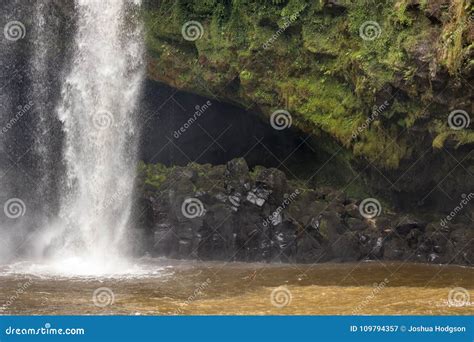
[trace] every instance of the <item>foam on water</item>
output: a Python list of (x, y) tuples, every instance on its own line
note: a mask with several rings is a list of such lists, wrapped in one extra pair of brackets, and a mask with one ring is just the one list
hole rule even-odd
[(146, 278), (163, 277), (172, 274), (172, 270), (173, 266), (167, 265), (157, 260), (140, 259), (132, 261), (127, 259), (121, 260), (119, 268), (116, 262), (108, 264), (98, 264), (94, 265), (94, 260), (81, 257), (71, 257), (63, 260), (50, 260), (42, 262), (26, 261), (20, 261), (0, 268), (0, 276), (30, 276), (48, 279), (53, 278), (68, 278), (81, 280), (96, 279), (106, 279), (110, 278), (119, 279), (129, 279)]

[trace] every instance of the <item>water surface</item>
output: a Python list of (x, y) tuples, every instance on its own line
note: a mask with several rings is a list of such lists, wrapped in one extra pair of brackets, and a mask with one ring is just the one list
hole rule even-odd
[(156, 315), (185, 314), (276, 314), (451, 314), (474, 314), (474, 303), (469, 300), (462, 305), (452, 305), (448, 300), (450, 292), (454, 299), (474, 298), (474, 268), (456, 266), (368, 262), (349, 264), (288, 265), (278, 264), (173, 261), (160, 259), (143, 261), (123, 273), (98, 277), (97, 275), (65, 276), (52, 272), (46, 267), (24, 263), (2, 267), (0, 273), (0, 313), (5, 314), (51, 314), (56, 315), (83, 314)]

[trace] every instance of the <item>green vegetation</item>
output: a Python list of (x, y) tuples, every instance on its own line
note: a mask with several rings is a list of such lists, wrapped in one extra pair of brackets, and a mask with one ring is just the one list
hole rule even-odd
[[(150, 56), (149, 77), (177, 87), (206, 95), (210, 91), (220, 99), (256, 108), (268, 116), (276, 109), (286, 108), (292, 115), (294, 125), (305, 131), (317, 135), (323, 132), (348, 149), (352, 154), (344, 154), (343, 158), (366, 159), (378, 167), (396, 170), (403, 161), (421, 154), (427, 147), (422, 143), (430, 140), (433, 147), (440, 149), (448, 139), (454, 141), (456, 147), (474, 143), (474, 133), (468, 130), (454, 131), (447, 126), (447, 117), (450, 111), (467, 105), (470, 92), (455, 90), (466, 88), (466, 75), (473, 69), (472, 52), (472, 6), (469, 0), (452, 0), (449, 6), (438, 0), (417, 2), (406, 0), (366, 1), (339, 1), (267, 0), (261, 1), (237, 0), (178, 1), (162, 0), (159, 6), (150, 3), (144, 13), (147, 31), (146, 39)], [(181, 34), (182, 24), (192, 20), (200, 22), (204, 29), (202, 37), (194, 41), (185, 41)], [(378, 37), (372, 40), (361, 39), (359, 29), (368, 21), (375, 21), (380, 29)], [(374, 106), (378, 106), (386, 100), (391, 104), (382, 112), (354, 139), (353, 134), (370, 116)], [(435, 89), (436, 81), (449, 93), (449, 102), (439, 96), (441, 89)], [(297, 18), (285, 29), (281, 31), (290, 16)], [(335, 147), (327, 142), (328, 151)]]
[(138, 166), (138, 176), (142, 181), (146, 185), (158, 189), (168, 177), (172, 169), (165, 166), (161, 164), (145, 164), (144, 162), (140, 162)]

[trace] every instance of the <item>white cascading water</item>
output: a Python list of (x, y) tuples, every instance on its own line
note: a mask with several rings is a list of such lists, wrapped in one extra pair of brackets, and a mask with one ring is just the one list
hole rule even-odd
[(65, 272), (84, 273), (111, 273), (123, 270), (123, 257), (127, 250), (127, 226), (130, 215), (135, 174), (137, 133), (134, 115), (139, 98), (143, 74), (143, 45), (138, 17), (139, 1), (99, 0), (76, 0), (77, 29), (74, 40), (74, 50), (69, 73), (63, 83), (61, 99), (57, 112), (65, 133), (64, 162), (66, 169), (66, 184), (61, 194), (59, 219), (38, 242), (41, 250), (52, 258)]

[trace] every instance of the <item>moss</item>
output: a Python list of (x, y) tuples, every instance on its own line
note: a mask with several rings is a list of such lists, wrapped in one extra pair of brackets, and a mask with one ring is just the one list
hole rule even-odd
[[(292, 114), (294, 126), (312, 134), (325, 133), (352, 153), (339, 156), (341, 163), (360, 158), (366, 159), (385, 169), (398, 168), (403, 161), (423, 152), (420, 144), (414, 143), (406, 134), (410, 129), (422, 127), (423, 133), (418, 135), (419, 142), (427, 137), (432, 139), (433, 146), (439, 146), (446, 127), (445, 109), (436, 111), (427, 119), (426, 108), (432, 104), (435, 95), (430, 84), (420, 84), (420, 75), (428, 77), (429, 73), (446, 65), (452, 75), (458, 74), (464, 65), (469, 65), (466, 21), (471, 11), (466, 0), (452, 0), (448, 20), (441, 25), (433, 24), (424, 12), (432, 4), (423, 0), (417, 7), (407, 0), (385, 1), (374, 4), (370, 1), (338, 1), (345, 8), (338, 12), (324, 1), (287, 0), (281, 1), (212, 0), (200, 2), (163, 0), (159, 6), (148, 8), (145, 12), (148, 48), (151, 56), (149, 71), (150, 77), (190, 91), (200, 92), (200, 78), (212, 93), (220, 99), (258, 108), (268, 117), (276, 109), (286, 108)], [(368, 118), (379, 98), (391, 97), (391, 105), (354, 140), (352, 135)], [(203, 37), (193, 42), (184, 41), (181, 36), (181, 27), (187, 20), (198, 20), (204, 28)], [(381, 33), (375, 40), (365, 40), (360, 37), (360, 28), (369, 21), (377, 22)], [(462, 145), (470, 142), (472, 138), (466, 131), (448, 135)], [(287, 26), (288, 18), (295, 15), (295, 19)], [(386, 92), (387, 87), (397, 88), (390, 93)]]
[(438, 149), (440, 149), (444, 147), (444, 144), (447, 138), (449, 137), (450, 133), (448, 132), (444, 132), (439, 134), (435, 137), (435, 138), (432, 143), (433, 148)]
[(150, 186), (154, 188), (160, 188), (167, 178), (171, 172), (172, 168), (168, 168), (162, 164), (147, 164), (141, 161), (138, 166), (138, 174), (140, 179), (142, 179), (143, 184)]
[(319, 232), (324, 239), (324, 240), (328, 240), (329, 238), (329, 234), (328, 229), (329, 231), (328, 224), (326, 221), (327, 220), (322, 220), (319, 227)]
[(261, 173), (264, 169), (265, 171), (265, 167), (258, 165), (254, 167), (252, 171), (251, 169), (249, 173), (251, 179), (254, 181), (255, 181), (259, 173)]
[(468, 18), (472, 15), (472, 7), (470, 4), (470, 0), (454, 0), (451, 4), (450, 11), (452, 15), (449, 23), (443, 28), (443, 42), (442, 46), (443, 62), (453, 74), (459, 73), (462, 64), (464, 60), (464, 51), (468, 50), (469, 40), (464, 36), (469, 27), (470, 23)]

